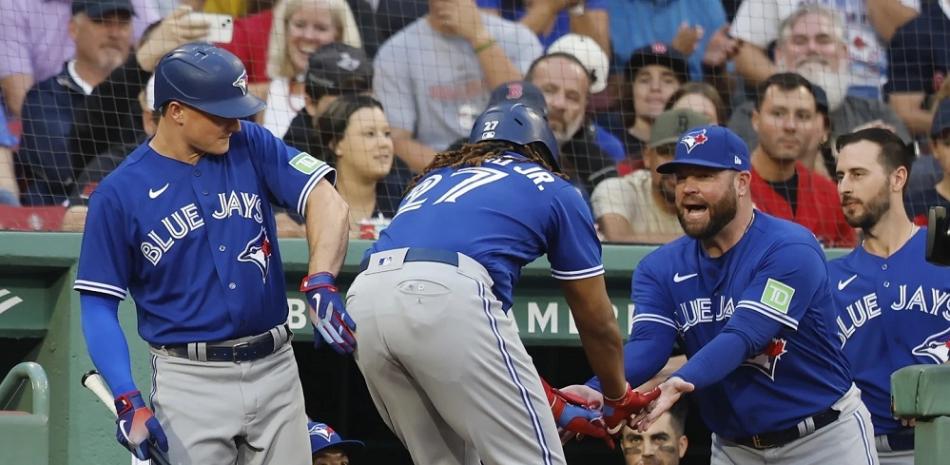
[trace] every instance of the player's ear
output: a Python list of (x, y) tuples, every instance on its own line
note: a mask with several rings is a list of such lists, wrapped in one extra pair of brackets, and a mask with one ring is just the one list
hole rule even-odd
[(752, 113), (751, 118), (751, 124), (756, 134), (758, 134), (759, 130), (760, 118), (759, 112), (757, 108), (755, 108)]
[(889, 179), (891, 190), (894, 192), (902, 192), (904, 188), (908, 181), (908, 173), (906, 167), (900, 166), (890, 174)]
[(679, 456), (681, 460), (684, 457), (688, 447), (688, 438), (685, 434), (680, 436), (678, 441), (679, 449)]
[(747, 171), (740, 171), (735, 175), (733, 180), (737, 195), (737, 196), (742, 197), (749, 196), (751, 187), (751, 172)]

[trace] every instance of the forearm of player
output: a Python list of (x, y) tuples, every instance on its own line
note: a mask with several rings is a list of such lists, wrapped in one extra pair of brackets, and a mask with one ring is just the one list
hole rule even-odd
[[(674, 335), (669, 331), (665, 331), (665, 327), (654, 323), (644, 322), (636, 327), (634, 333), (624, 347), (623, 355), (624, 361), (624, 377), (631, 387), (637, 387), (654, 377), (665, 365), (672, 350)], [(590, 387), (602, 391), (601, 381), (597, 376), (585, 383)]]
[(561, 287), (572, 312), (586, 356), (591, 367), (600, 380), (603, 394), (609, 398), (618, 398), (623, 396), (626, 391), (626, 382), (623, 376), (622, 342), (609, 299), (607, 295), (603, 275), (594, 277), (570, 281), (561, 281)]
[(118, 312), (119, 300), (113, 297), (89, 293), (82, 293), (80, 298), (81, 310), (81, 323), (89, 354), (96, 368), (105, 380), (114, 395), (137, 390), (131, 374), (129, 351), (127, 342), (118, 319)]
[(321, 179), (311, 192), (308, 198), (305, 213), (306, 236), (308, 241), (309, 255), (308, 274), (313, 274), (321, 272), (328, 272), (336, 276), (341, 268), (347, 250), (349, 230), (349, 207), (330, 182)]

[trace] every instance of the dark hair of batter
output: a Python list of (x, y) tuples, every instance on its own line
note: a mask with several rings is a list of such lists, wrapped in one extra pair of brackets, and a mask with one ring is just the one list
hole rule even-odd
[(418, 175), (411, 181), (406, 189), (407, 193), (423, 178), (430, 172), (443, 168), (453, 168), (465, 166), (480, 166), (487, 160), (500, 157), (507, 152), (515, 152), (523, 156), (547, 170), (560, 177), (566, 179), (566, 175), (549, 163), (546, 156), (542, 154), (542, 149), (536, 147), (532, 144), (526, 145), (520, 145), (498, 140), (492, 140), (466, 144), (455, 150), (447, 150), (436, 154), (432, 162)]

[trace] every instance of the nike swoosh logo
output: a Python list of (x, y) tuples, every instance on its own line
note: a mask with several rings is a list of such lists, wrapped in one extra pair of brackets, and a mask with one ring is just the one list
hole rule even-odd
[(681, 276), (677, 273), (675, 274), (674, 275), (673, 280), (675, 283), (679, 283), (694, 277), (698, 275), (698, 273), (694, 273), (686, 275)]
[(857, 278), (857, 273), (846, 280), (839, 281), (837, 286), (839, 291), (841, 291), (850, 284), (853, 280)]
[(126, 441), (131, 442), (127, 432), (126, 431), (125, 426), (126, 420), (123, 419), (119, 421), (119, 429), (126, 440)]
[(162, 195), (169, 186), (169, 183), (166, 183), (164, 186), (157, 190), (155, 190), (149, 189), (149, 190), (148, 194), (150, 199), (154, 199)]

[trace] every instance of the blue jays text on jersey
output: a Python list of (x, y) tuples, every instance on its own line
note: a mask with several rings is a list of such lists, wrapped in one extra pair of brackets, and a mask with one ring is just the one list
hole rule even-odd
[(271, 201), (303, 215), (308, 195), (321, 179), (334, 180), (334, 171), (323, 162), (287, 146), (264, 129), (252, 123), (241, 122), (241, 131), (231, 136), (228, 154), (203, 156), (194, 166), (160, 155), (145, 143), (136, 148), (115, 171), (105, 178), (91, 196), (75, 289), (82, 292), (95, 292), (124, 299), (128, 288), (137, 306), (140, 335), (154, 345), (225, 340), (263, 332), (287, 320), (285, 286)]
[(554, 278), (564, 280), (576, 280), (603, 274), (600, 243), (597, 238), (589, 208), (572, 185), (514, 152), (504, 156), (487, 161), (480, 166), (438, 169), (428, 174), (405, 196), (393, 221), (381, 234), (379, 240), (366, 252), (366, 256), (376, 252), (405, 247), (422, 247), (460, 252), (476, 260), (487, 269), (493, 280), (492, 290), (506, 310), (512, 305), (512, 290), (519, 278), (522, 267), (547, 252)]
[(632, 296), (636, 311), (633, 321), (633, 338), (650, 331), (674, 332), (689, 358), (730, 325), (742, 325), (751, 332), (769, 330), (764, 335), (769, 342), (747, 354), (747, 359), (723, 379), (697, 391), (695, 397), (702, 417), (712, 431), (725, 438), (741, 438), (791, 427), (805, 418), (825, 410), (842, 397), (853, 383), (835, 336), (835, 312), (823, 253), (813, 234), (796, 224), (756, 212), (752, 223), (738, 243), (719, 258), (708, 257), (699, 240), (683, 237), (659, 248), (641, 261), (634, 274)]
[(829, 262), (829, 271), (837, 306), (837, 330), (841, 346), (851, 365), (855, 380), (862, 392), (862, 398), (871, 412), (876, 435), (893, 433), (903, 428), (892, 416), (890, 410), (890, 376), (896, 370), (907, 365), (947, 363), (950, 358), (950, 269), (925, 262), (926, 230), (921, 228), (907, 243), (887, 258), (872, 255), (860, 246), (847, 255)]

